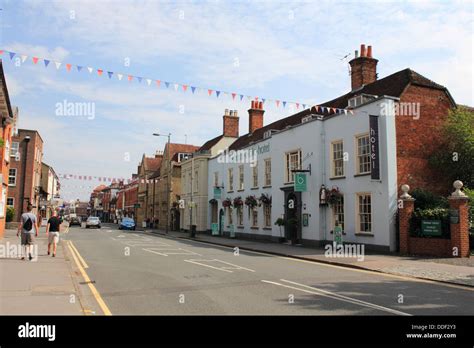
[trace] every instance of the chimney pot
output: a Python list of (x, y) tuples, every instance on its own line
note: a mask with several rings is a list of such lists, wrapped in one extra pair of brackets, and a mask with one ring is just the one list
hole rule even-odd
[(370, 44), (367, 49), (367, 57), (372, 58), (372, 47)]
[(230, 110), (229, 113), (230, 116), (233, 116), (233, 110)]
[(365, 57), (366, 55), (366, 48), (365, 44), (361, 44), (361, 54), (360, 52), (361, 57)]
[(236, 110), (234, 110), (234, 116), (237, 117), (238, 115), (238, 111)]
[(261, 100), (259, 103), (259, 109), (262, 110), (263, 110), (263, 103)]
[(229, 109), (225, 109), (225, 115), (229, 115)]
[(357, 50), (355, 50), (355, 58), (358, 58), (359, 54), (359, 51)]

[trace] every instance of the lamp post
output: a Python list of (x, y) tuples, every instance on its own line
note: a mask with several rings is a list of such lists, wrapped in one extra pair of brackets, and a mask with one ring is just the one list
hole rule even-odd
[(167, 137), (167, 147), (168, 167), (167, 188), (167, 215), (166, 229), (165, 231), (167, 235), (169, 230), (170, 216), (170, 188), (171, 168), (170, 147), (170, 141), (171, 133), (165, 134), (153, 133), (153, 136), (163, 136)]
[(21, 218), (21, 214), (25, 213), (24, 212), (24, 208), (25, 204), (24, 205), (25, 195), (25, 191), (26, 173), (28, 144), (30, 141), (31, 137), (28, 135), (24, 137), (25, 146), (23, 162), (23, 172), (22, 181), (21, 198), (20, 205), (21, 203), (19, 218), (19, 222)]

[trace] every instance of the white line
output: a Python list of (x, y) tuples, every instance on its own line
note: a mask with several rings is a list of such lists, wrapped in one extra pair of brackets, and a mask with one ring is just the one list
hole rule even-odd
[[(194, 255), (203, 256), (199, 254), (188, 250), (179, 248), (180, 249), (160, 248), (142, 248), (142, 250), (150, 252), (164, 256), (173, 255)], [(176, 251), (180, 251), (180, 250), (185, 252), (173, 252)], [(159, 250), (160, 251), (162, 252), (160, 254)]]
[[(211, 268), (222, 271), (230, 273), (234, 273), (232, 271), (225, 269), (212, 266), (198, 262), (194, 260), (185, 260), (183, 261), (187, 262), (203, 266)], [(206, 260), (204, 260), (202, 261), (206, 261)]]
[(308, 290), (295, 287), (288, 285), (270, 281), (262, 280), (262, 282), (268, 283), (308, 293), (342, 301), (362, 306), (387, 312), (394, 314), (407, 316), (411, 316), (411, 314), (403, 312), (386, 307), (381, 306), (360, 300), (341, 295), (324, 290), (297, 283), (282, 279), (279, 280), (312, 289), (313, 291)]
[[(213, 259), (216, 261), (235, 267), (230, 269), (241, 269), (246, 270), (251, 272), (255, 272), (255, 270), (250, 269), (240, 266), (223, 261), (217, 259)], [(221, 267), (224, 268), (228, 268), (226, 267)]]

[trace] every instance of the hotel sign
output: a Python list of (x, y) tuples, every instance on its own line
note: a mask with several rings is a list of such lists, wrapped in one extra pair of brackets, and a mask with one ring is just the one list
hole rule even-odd
[(380, 170), (379, 147), (379, 139), (378, 120), (378, 116), (369, 115), (369, 138), (370, 150), (371, 172), (371, 180), (380, 180)]
[(218, 187), (214, 187), (214, 199), (221, 199), (221, 189)]

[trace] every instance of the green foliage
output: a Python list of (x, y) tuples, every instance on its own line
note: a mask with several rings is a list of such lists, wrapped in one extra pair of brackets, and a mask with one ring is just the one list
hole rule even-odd
[(0, 138), (0, 148), (3, 148), (5, 143), (3, 138)]
[(459, 107), (449, 112), (448, 118), (443, 128), (443, 134), (445, 141), (433, 155), (430, 159), (430, 164), (446, 178), (446, 180), (452, 182), (456, 180), (461, 180), (466, 187), (474, 187), (474, 112), (462, 107)]
[(420, 188), (416, 188), (409, 193), (415, 200), (415, 209), (431, 209), (440, 207), (443, 208), (449, 208), (449, 203), (446, 197), (438, 196), (429, 191)]
[(421, 220), (441, 220), (441, 227), (442, 231), (441, 238), (450, 238), (450, 226), (449, 209), (437, 207), (438, 208), (420, 209), (415, 209), (410, 220), (410, 235), (416, 237), (423, 237), (421, 229)]
[(469, 197), (469, 212), (470, 230), (470, 234), (474, 234), (474, 189), (469, 189), (467, 188), (463, 190), (465, 194)]
[(8, 206), (6, 210), (6, 222), (11, 222), (13, 219), (15, 212), (15, 211), (14, 207), (10, 206)]
[(286, 223), (286, 222), (283, 218), (279, 218), (275, 221), (275, 225), (280, 226), (280, 227), (285, 225)]

